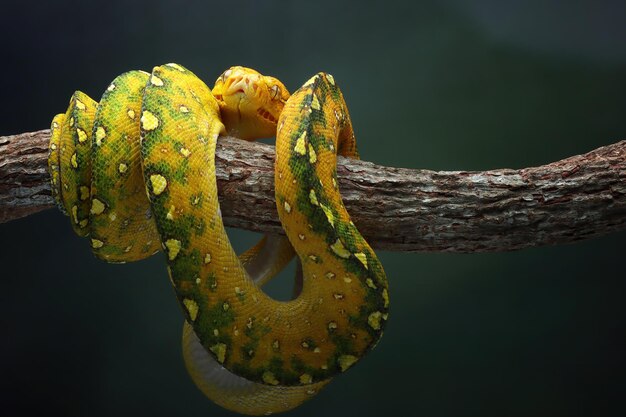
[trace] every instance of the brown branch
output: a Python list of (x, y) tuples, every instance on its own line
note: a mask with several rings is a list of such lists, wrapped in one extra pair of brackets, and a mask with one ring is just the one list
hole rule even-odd
[[(376, 248), (399, 251), (433, 251), (468, 252), (506, 251), (535, 246), (567, 243), (602, 235), (626, 228), (626, 140), (584, 154), (542, 166), (517, 170), (503, 169), (481, 172), (439, 172), (385, 167), (362, 161), (340, 159), (338, 174), (343, 199), (356, 224), (370, 243)], [(273, 184), (273, 146), (256, 143), (250, 143), (223, 136), (219, 142), (216, 161), (220, 199), (225, 225), (256, 231), (282, 233), (275, 208)], [(0, 224), (52, 207), (46, 164), (49, 130), (0, 137)]]

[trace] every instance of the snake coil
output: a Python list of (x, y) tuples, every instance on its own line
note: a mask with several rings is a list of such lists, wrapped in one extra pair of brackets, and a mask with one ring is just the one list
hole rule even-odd
[[(108, 87), (98, 103), (79, 91), (72, 96), (67, 112), (53, 118), (49, 165), (53, 195), (62, 211), (70, 216), (72, 227), (79, 236), (88, 236), (95, 256), (109, 262), (125, 262), (145, 258), (162, 249), (165, 253), (168, 272), (185, 317), (183, 333), (183, 357), (193, 381), (208, 397), (225, 408), (248, 414), (262, 414), (290, 410), (315, 394), (337, 374), (346, 371), (379, 341), (388, 315), (388, 283), (378, 258), (356, 229), (342, 203), (337, 183), (336, 156), (357, 157), (355, 138), (344, 98), (331, 75), (319, 72), (291, 96), (279, 81), (242, 67), (233, 67), (219, 77), (213, 91), (191, 72), (176, 63), (155, 67), (151, 74), (136, 70), (119, 75)], [(226, 132), (250, 139), (276, 132), (275, 193), (278, 213), (287, 237), (268, 236), (238, 258), (230, 244), (223, 225), (217, 195), (214, 156), (218, 135)], [(259, 286), (274, 276), (292, 257), (294, 249), (301, 263), (301, 291), (292, 301), (279, 302), (266, 295)], [(246, 105), (252, 109), (252, 117), (245, 116)]]

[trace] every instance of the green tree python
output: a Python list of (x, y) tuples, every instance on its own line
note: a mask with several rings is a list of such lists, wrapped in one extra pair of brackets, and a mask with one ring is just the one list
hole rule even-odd
[[(317, 73), (292, 95), (279, 80), (242, 67), (231, 67), (218, 78), (212, 90), (189, 70), (173, 63), (153, 68), (152, 74), (136, 70), (119, 75), (106, 89), (98, 103), (79, 91), (72, 95), (68, 111), (53, 118), (49, 160), (52, 192), (61, 210), (69, 216), (75, 233), (89, 238), (95, 256), (108, 262), (124, 262), (142, 259), (163, 249), (168, 273), (184, 315), (183, 355), (190, 377), (208, 398), (225, 408), (242, 413), (258, 415), (290, 410), (315, 394), (337, 374), (346, 371), (375, 346), (382, 335), (389, 307), (387, 280), (378, 258), (354, 226), (341, 200), (336, 177), (336, 155), (358, 158), (355, 137), (343, 95), (330, 74)], [(258, 244), (237, 257), (224, 229), (219, 207), (214, 158), (218, 136), (225, 133), (247, 140), (276, 136), (275, 193), (278, 214), (287, 237), (265, 236)], [(291, 301), (276, 301), (261, 291), (261, 286), (277, 274), (294, 256), (298, 254), (297, 293)]]

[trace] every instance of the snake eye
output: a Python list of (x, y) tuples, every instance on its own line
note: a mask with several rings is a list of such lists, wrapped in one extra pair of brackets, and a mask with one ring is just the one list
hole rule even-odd
[(232, 70), (230, 68), (223, 73), (222, 74), (219, 78), (222, 82), (223, 83), (225, 83), (227, 78), (232, 74)]
[(273, 85), (270, 89), (270, 98), (273, 100), (280, 98), (280, 87), (277, 85)]

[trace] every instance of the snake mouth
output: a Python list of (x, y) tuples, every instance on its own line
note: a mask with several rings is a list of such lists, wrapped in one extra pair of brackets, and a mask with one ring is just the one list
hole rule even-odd
[(257, 114), (264, 119), (274, 124), (276, 124), (277, 123), (277, 119), (268, 111), (263, 108), (259, 108), (257, 111)]

